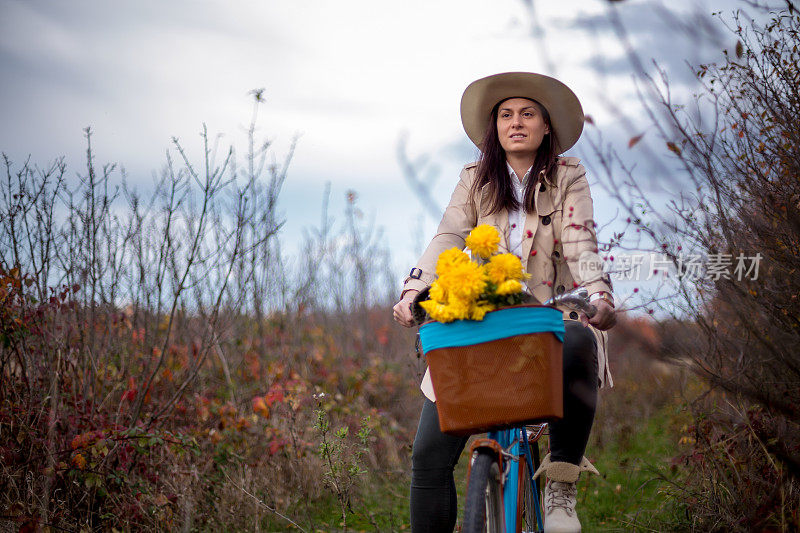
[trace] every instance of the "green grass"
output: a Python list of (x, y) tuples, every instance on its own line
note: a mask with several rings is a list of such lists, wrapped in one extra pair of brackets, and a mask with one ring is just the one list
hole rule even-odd
[(678, 444), (681, 412), (674, 406), (667, 406), (631, 433), (619, 436), (601, 449), (588, 449), (587, 453), (602, 476), (583, 475), (579, 483), (578, 510), (585, 531), (670, 531), (681, 530), (680, 506), (670, 495), (671, 483), (679, 483), (670, 467), (671, 459), (679, 453)]
[[(411, 473), (392, 472), (379, 475), (375, 473), (365, 475), (362, 492), (352, 501), (353, 513), (348, 513), (347, 530), (355, 532), (395, 532), (410, 531), (408, 512), (408, 493)], [(308, 532), (321, 533), (344, 531), (339, 505), (335, 496), (329, 492), (325, 492), (322, 498), (309, 502), (300, 502), (283, 512)], [(285, 521), (271, 514), (262, 521), (262, 531), (298, 531)]]
[[(584, 531), (672, 531), (681, 530), (680, 506), (668, 494), (669, 487), (675, 476), (670, 467), (670, 460), (679, 453), (678, 440), (680, 436), (681, 414), (678, 407), (672, 405), (664, 408), (649, 419), (633, 425), (634, 430), (620, 435), (600, 448), (590, 443), (587, 454), (602, 476), (583, 475), (579, 481), (578, 510)], [(356, 512), (348, 516), (348, 529), (352, 531), (409, 531), (408, 502), (408, 489), (410, 477), (409, 472), (395, 472), (388, 474), (372, 473), (365, 477), (363, 488), (353, 507)], [(338, 503), (330, 493), (324, 497), (315, 501), (297, 505), (286, 512), (308, 531), (342, 531)], [(459, 501), (459, 525), (462, 517), (469, 448), (468, 444), (457, 465), (455, 474)], [(264, 531), (289, 531), (286, 523), (274, 517), (266, 517), (263, 523)]]

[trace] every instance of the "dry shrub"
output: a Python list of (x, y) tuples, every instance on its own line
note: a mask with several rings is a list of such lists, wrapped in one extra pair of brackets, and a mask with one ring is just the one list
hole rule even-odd
[[(659, 349), (660, 355), (689, 365), (707, 384), (707, 392), (692, 404), (695, 421), (688, 437), (694, 448), (675, 462), (685, 473), (685, 483), (675, 487), (675, 496), (686, 504), (690, 527), (699, 531), (795, 531), (800, 529), (800, 358), (796, 347), (800, 344), (800, 162), (800, 16), (792, 7), (774, 11), (765, 26), (736, 12), (729, 27), (738, 43), (720, 64), (701, 65), (696, 73), (703, 86), (692, 107), (672, 102), (666, 73), (662, 72), (660, 95), (653, 117), (661, 113), (664, 120), (655, 121), (668, 150), (681, 172), (664, 178), (671, 191), (667, 209), (660, 209), (631, 172), (613, 185), (641, 232), (653, 238), (654, 248), (672, 258), (677, 274), (671, 285), (676, 292), (662, 310), (673, 315)], [(693, 253), (705, 260), (706, 272), (690, 274), (683, 260)], [(749, 258), (745, 265), (759, 270), (737, 271), (739, 257)], [(730, 267), (714, 275), (710, 265)]]
[[(344, 224), (334, 229), (328, 219), (307, 239), (305, 260), (287, 264), (276, 237), (282, 222), (276, 204), (288, 163), (270, 163), (269, 143), (256, 144), (253, 126), (242, 165), (233, 149), (221, 153), (204, 139), (202, 164), (195, 166), (177, 140), (152, 194), (141, 195), (123, 181), (115, 186), (113, 165), (98, 169), (89, 143), (86, 172), (73, 187), (66, 182), (67, 167), (61, 161), (42, 169), (5, 160), (6, 177), (0, 185), (0, 516), (18, 528), (161, 530), (286, 528), (292, 520), (311, 528), (330, 529), (331, 524), (316, 524), (314, 502), (325, 497), (319, 432), (314, 428), (317, 410), (322, 408), (334, 428), (349, 427), (346, 445), (372, 473), (396, 472), (406, 460), (413, 424), (405, 399), (416, 396), (408, 355), (414, 339), (392, 327), (385, 282), (388, 257), (378, 234), (360, 217), (354, 193), (350, 195)], [(368, 415), (370, 432), (366, 449), (354, 446), (359, 427)], [(350, 494), (350, 515), (361, 512), (357, 504), (362, 485), (359, 474)], [(338, 284), (355, 270), (357, 284)]]

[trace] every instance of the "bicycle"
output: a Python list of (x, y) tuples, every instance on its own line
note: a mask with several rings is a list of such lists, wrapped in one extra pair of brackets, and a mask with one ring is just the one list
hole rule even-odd
[[(547, 425), (543, 424), (516, 426), (509, 429), (493, 429), (489, 431), (487, 437), (475, 440), (471, 447), (471, 462), (469, 467), (466, 499), (462, 524), (462, 533), (515, 533), (542, 532), (544, 527), (542, 508), (543, 489), (534, 477), (540, 464), (539, 440), (544, 433)], [(597, 312), (596, 308), (589, 302), (588, 293), (584, 287), (554, 297), (543, 304), (550, 307), (563, 306), (583, 312), (590, 318)]]

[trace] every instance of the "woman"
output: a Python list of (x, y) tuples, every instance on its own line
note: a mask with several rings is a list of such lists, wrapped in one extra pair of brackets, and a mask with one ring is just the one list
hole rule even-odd
[[(417, 293), (433, 281), (437, 258), (442, 251), (453, 247), (464, 249), (466, 235), (477, 225), (490, 224), (497, 228), (501, 236), (501, 251), (517, 254), (531, 276), (527, 283), (530, 292), (539, 302), (577, 286), (585, 286), (599, 312), (591, 319), (565, 309), (564, 372), (564, 418), (550, 425), (550, 453), (546, 456), (538, 473), (545, 472), (548, 479), (545, 490), (545, 532), (580, 531), (580, 523), (575, 512), (577, 479), (581, 471), (597, 472), (583, 455), (594, 418), (598, 386), (612, 385), (605, 357), (605, 331), (615, 324), (614, 305), (609, 278), (603, 273), (597, 247), (592, 201), (584, 169), (576, 158), (558, 156), (576, 143), (583, 129), (583, 112), (577, 97), (566, 85), (552, 78), (535, 73), (515, 72), (481, 78), (468, 86), (461, 100), (461, 117), (466, 133), (482, 152), (478, 161), (465, 166), (434, 238), (406, 280), (400, 301), (394, 306), (394, 319), (408, 328), (414, 325), (410, 307)], [(456, 523), (457, 507), (453, 470), (467, 440), (440, 433), (433, 389), (427, 371), (420, 388), (426, 396), (412, 453), (411, 520), (413, 532), (452, 531)]]

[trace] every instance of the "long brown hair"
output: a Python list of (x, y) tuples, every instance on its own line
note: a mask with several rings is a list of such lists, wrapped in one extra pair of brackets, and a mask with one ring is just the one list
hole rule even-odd
[[(497, 121), (498, 109), (503, 100), (493, 107), (482, 144), (481, 154), (476, 171), (477, 177), (473, 182), (471, 188), (471, 197), (475, 198), (485, 185), (485, 193), (489, 198), (487, 214), (495, 213), (505, 209), (510, 211), (518, 209), (520, 205), (515, 196), (507, 166), (505, 150), (501, 146), (497, 129)], [(536, 188), (544, 181), (554, 185), (557, 162), (558, 148), (548, 112), (539, 102), (526, 98), (534, 102), (539, 109), (546, 124), (551, 132), (545, 135), (538, 149), (524, 192), (523, 208), (528, 212), (535, 212), (534, 197)], [(544, 169), (544, 180), (539, 175)]]

